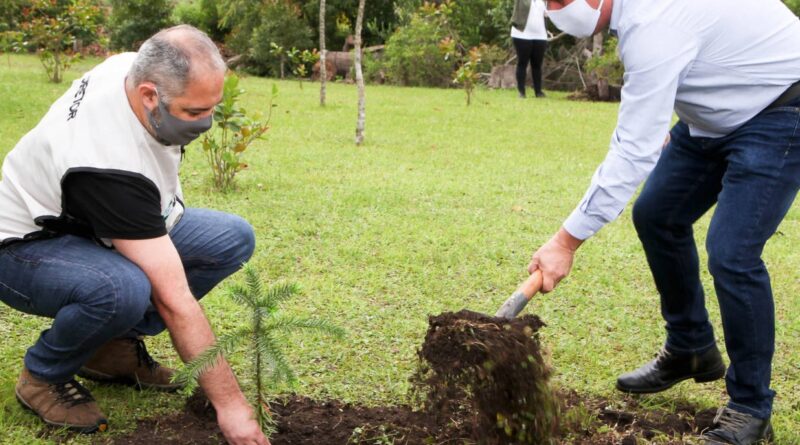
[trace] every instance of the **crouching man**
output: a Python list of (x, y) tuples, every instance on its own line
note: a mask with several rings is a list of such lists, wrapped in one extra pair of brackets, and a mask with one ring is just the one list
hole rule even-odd
[[(50, 424), (69, 427), (85, 433), (107, 429), (107, 420), (87, 389), (75, 380), (75, 376), (111, 383), (126, 383), (163, 390), (178, 389), (170, 380), (173, 372), (149, 357), (142, 339), (167, 329), (182, 360), (191, 360), (215, 341), (210, 325), (197, 301), (249, 259), (255, 246), (252, 226), (237, 216), (209, 210), (184, 208), (178, 172), (184, 146), (211, 127), (213, 107), (220, 101), (226, 67), (216, 47), (206, 35), (190, 26), (180, 26), (161, 31), (143, 44), (139, 52), (115, 55), (88, 72), (54, 103), (39, 124), (23, 138), (4, 160), (0, 189), (0, 301), (22, 312), (54, 318), (52, 324), (27, 351), (15, 393), (20, 402)], [(268, 444), (226, 361), (222, 360), (199, 381), (217, 411), (220, 428), (231, 444)]]

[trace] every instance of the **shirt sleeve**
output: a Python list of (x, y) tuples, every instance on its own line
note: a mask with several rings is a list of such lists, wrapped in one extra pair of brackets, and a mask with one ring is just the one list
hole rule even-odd
[(608, 155), (593, 175), (590, 186), (579, 204), (564, 222), (563, 227), (572, 235), (580, 239), (587, 239), (596, 233), (605, 225), (618, 217), (638, 187), (653, 169), (658, 159), (671, 122), (677, 90), (682, 73), (689, 69), (698, 52), (698, 45), (693, 37), (682, 31), (661, 23), (648, 23), (644, 25), (636, 25), (626, 31), (619, 42), (620, 56), (625, 67), (624, 83), (617, 125), (611, 140)]
[(64, 212), (72, 218), (90, 227), (97, 238), (125, 239), (147, 239), (159, 237), (167, 234), (165, 223), (161, 213), (160, 193), (154, 183), (140, 174), (125, 172), (89, 171), (69, 172), (62, 182)]

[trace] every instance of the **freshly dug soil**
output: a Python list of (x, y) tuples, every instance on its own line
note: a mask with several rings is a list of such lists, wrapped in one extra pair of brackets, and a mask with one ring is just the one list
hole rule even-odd
[(528, 315), (510, 320), (492, 317), (482, 314), (463, 310), (456, 313), (446, 313), (429, 317), (429, 328), (423, 345), (419, 352), (423, 367), (418, 378), (418, 387), (427, 392), (424, 405), (430, 413), (439, 418), (447, 418), (457, 414), (470, 420), (472, 441), (489, 445), (546, 443), (557, 431), (557, 408), (548, 381), (551, 374), (542, 356), (537, 333), (544, 324), (536, 315)]
[[(282, 402), (273, 404), (272, 408), (278, 419), (278, 431), (271, 438), (272, 445), (371, 445), (389, 443), (397, 445), (416, 445), (475, 444), (469, 437), (471, 432), (465, 419), (456, 419), (448, 426), (441, 426), (424, 412), (414, 411), (407, 406), (371, 408), (332, 401), (322, 402), (300, 397), (292, 397)], [(712, 409), (700, 411), (690, 406), (682, 406), (671, 412), (642, 410), (635, 402), (629, 401), (624, 410), (610, 408), (606, 400), (581, 397), (574, 392), (557, 394), (562, 403), (562, 412), (579, 411), (586, 415), (580, 420), (566, 421), (554, 442), (558, 445), (634, 445), (652, 440), (659, 435), (664, 439), (657, 442), (664, 445), (678, 445), (710, 426), (715, 413)], [(226, 444), (210, 412), (195, 412), (188, 406), (197, 403), (196, 399), (190, 399), (184, 412), (158, 419), (147, 419), (139, 422), (137, 430), (128, 435), (111, 439), (101, 434), (95, 436), (94, 444), (139, 445), (219, 445)]]
[[(277, 424), (277, 431), (271, 438), (272, 445), (364, 445), (387, 444), (403, 445), (454, 444), (502, 445), (554, 443), (594, 445), (613, 444), (635, 445), (638, 440), (650, 440), (660, 434), (659, 443), (678, 444), (709, 426), (714, 415), (713, 410), (699, 411), (691, 407), (680, 407), (673, 413), (641, 410), (631, 398), (624, 410), (609, 408), (607, 401), (582, 397), (573, 392), (560, 392), (554, 397), (548, 383), (550, 372), (541, 354), (537, 333), (545, 324), (536, 316), (528, 315), (509, 321), (467, 311), (430, 316), (428, 333), (419, 353), (421, 366), (413, 381), (420, 408), (415, 410), (408, 406), (370, 407), (346, 404), (336, 401), (316, 401), (302, 397), (290, 397), (271, 405)], [(187, 400), (186, 410), (171, 416), (141, 420), (133, 434), (112, 438), (97, 435), (96, 444), (144, 445), (197, 445), (225, 443), (216, 422), (214, 411), (203, 395), (195, 395)]]

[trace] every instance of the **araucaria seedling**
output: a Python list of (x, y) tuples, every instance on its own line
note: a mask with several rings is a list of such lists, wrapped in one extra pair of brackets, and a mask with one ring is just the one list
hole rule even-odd
[(296, 284), (278, 284), (266, 287), (253, 266), (244, 265), (245, 284), (230, 285), (228, 292), (231, 298), (250, 312), (250, 322), (233, 331), (219, 336), (217, 342), (177, 372), (174, 380), (186, 384), (195, 383), (202, 373), (215, 365), (221, 356), (229, 356), (246, 344), (246, 352), (252, 360), (252, 379), (255, 383), (255, 409), (258, 421), (266, 433), (274, 427), (268, 407), (266, 388), (282, 382), (295, 383), (297, 379), (289, 364), (283, 351), (287, 344), (286, 334), (293, 331), (309, 329), (330, 334), (337, 338), (343, 337), (344, 333), (343, 329), (325, 320), (287, 315), (280, 311), (280, 305), (300, 292)]

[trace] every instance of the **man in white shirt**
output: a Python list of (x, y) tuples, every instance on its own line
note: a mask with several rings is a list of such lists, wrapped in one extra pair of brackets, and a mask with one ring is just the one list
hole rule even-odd
[[(659, 392), (683, 380), (712, 381), (725, 376), (730, 401), (720, 409), (713, 427), (702, 436), (707, 444), (752, 444), (772, 437), (770, 419), (774, 392), (769, 388), (774, 347), (774, 304), (768, 273), (760, 257), (764, 246), (791, 207), (800, 183), (800, 21), (778, 0), (672, 0), (549, 0), (548, 16), (562, 31), (585, 38), (608, 27), (619, 36), (619, 53), (626, 70), (618, 120), (607, 157), (595, 173), (585, 197), (552, 238), (535, 252), (528, 271), (542, 270), (545, 293), (550, 291), (569, 273), (575, 252), (581, 243), (619, 215), (641, 182), (648, 179), (633, 209), (633, 219), (660, 294), (668, 340), (655, 360), (617, 379), (617, 388), (628, 393)], [(730, 364), (726, 374), (705, 307), (692, 224), (716, 204), (707, 239), (709, 265), (720, 306)], [(674, 110), (681, 120), (668, 132)]]
[[(88, 379), (163, 390), (175, 390), (171, 370), (159, 365), (146, 351), (142, 338), (167, 330), (180, 357), (188, 362), (216, 342), (210, 325), (198, 301), (253, 254), (255, 239), (252, 227), (240, 217), (205, 209), (184, 208), (178, 172), (184, 146), (211, 127), (214, 108), (221, 101), (226, 66), (213, 42), (202, 32), (185, 24), (162, 31), (144, 42), (138, 52), (114, 55), (78, 79), (4, 159), (0, 193), (0, 301), (17, 310), (54, 319), (28, 351), (14, 392), (21, 404), (38, 415), (45, 423), (88, 433), (107, 430), (108, 421), (91, 394), (73, 377), (77, 374)], [(216, 410), (220, 428), (230, 445), (269, 445), (227, 362), (222, 358), (200, 378), (200, 385)]]

